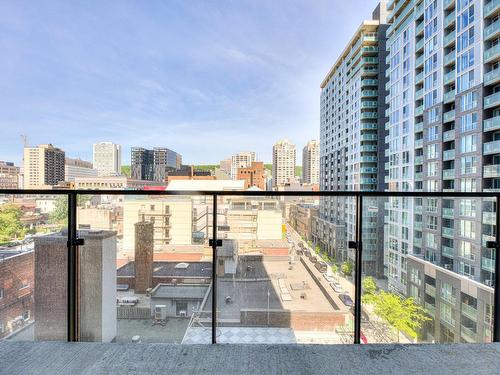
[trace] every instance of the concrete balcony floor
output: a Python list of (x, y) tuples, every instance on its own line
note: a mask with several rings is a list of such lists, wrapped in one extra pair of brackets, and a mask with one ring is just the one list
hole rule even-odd
[(123, 344), (67, 343), (45, 342), (41, 343), (21, 342), (1, 342), (0, 347), (0, 374), (204, 374), (350, 374), (354, 375), (381, 374), (413, 375), (422, 374), (455, 375), (459, 374), (490, 375), (500, 373), (500, 344), (408, 345), (208, 345), (185, 346), (168, 344)]

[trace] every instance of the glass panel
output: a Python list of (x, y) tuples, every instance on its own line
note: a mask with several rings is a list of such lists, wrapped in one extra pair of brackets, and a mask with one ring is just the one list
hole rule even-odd
[[(218, 249), (217, 264), (217, 343), (260, 343), (289, 344), (294, 343), (333, 344), (353, 341), (352, 301), (354, 297), (352, 285), (353, 266), (347, 247), (346, 223), (338, 221), (335, 225), (320, 219), (319, 206), (319, 197), (298, 197), (228, 196), (218, 198), (218, 238), (223, 238), (223, 246)], [(340, 270), (344, 261), (346, 275), (341, 275)]]
[[(495, 201), (491, 199), (467, 198), (398, 198), (392, 197), (375, 199), (378, 208), (377, 221), (383, 220), (384, 224), (376, 234), (377, 241), (371, 252), (366, 252), (366, 244), (372, 236), (364, 227), (373, 219), (363, 216), (363, 276), (362, 291), (363, 311), (362, 330), (369, 343), (386, 343), (390, 342), (413, 343), (421, 342), (438, 343), (479, 343), (491, 341), (492, 324), (494, 252), (486, 247), (486, 241), (495, 241)], [(373, 271), (367, 262), (373, 257), (381, 263)], [(365, 205), (372, 198), (364, 198)]]
[(79, 236), (85, 239), (85, 245), (80, 247), (80, 336), (82, 341), (151, 342), (194, 344), (211, 344), (211, 311), (208, 303), (211, 287), (212, 265), (212, 250), (208, 243), (212, 233), (212, 198), (203, 196), (144, 195), (122, 196), (95, 195), (97, 196), (84, 196), (79, 200), (78, 215)]
[(0, 340), (31, 341), (67, 340), (67, 229), (67, 197), (48, 193), (43, 195), (0, 195)]

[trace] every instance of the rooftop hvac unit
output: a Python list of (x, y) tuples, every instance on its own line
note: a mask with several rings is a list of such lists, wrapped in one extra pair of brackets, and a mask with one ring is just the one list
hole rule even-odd
[(490, 286), (488, 287), (493, 287), (493, 281), (492, 279), (489, 279), (485, 280), (485, 285)]
[(167, 316), (167, 309), (166, 305), (156, 305), (155, 308), (154, 312), (154, 316), (155, 320), (166, 320)]
[(181, 311), (179, 311), (179, 316), (181, 317), (185, 317), (187, 316), (187, 312), (183, 310)]

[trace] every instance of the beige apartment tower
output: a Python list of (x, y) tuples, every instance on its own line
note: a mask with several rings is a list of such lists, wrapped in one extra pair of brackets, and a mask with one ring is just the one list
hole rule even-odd
[(302, 182), (306, 184), (319, 184), (319, 171), (320, 155), (319, 142), (316, 140), (310, 140), (307, 144), (303, 149), (302, 156)]
[(294, 182), (295, 180), (296, 152), (296, 146), (288, 140), (284, 139), (274, 144), (273, 149), (273, 157), (272, 174), (273, 188), (282, 185)]
[(65, 180), (65, 151), (55, 147), (51, 144), (45, 144), (34, 147), (24, 147), (24, 188), (27, 189), (44, 188), (56, 185)]

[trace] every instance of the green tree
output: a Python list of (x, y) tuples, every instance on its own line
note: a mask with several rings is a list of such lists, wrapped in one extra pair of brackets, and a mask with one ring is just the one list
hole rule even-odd
[(22, 223), (21, 224), (22, 211), (20, 207), (16, 205), (12, 204), (7, 204), (0, 206), (0, 242), (8, 242), (12, 240), (17, 239), (24, 238), (26, 231)]
[(342, 273), (347, 276), (351, 276), (353, 272), (354, 264), (353, 265), (352, 261), (346, 261), (342, 264), (341, 269)]
[(122, 165), (121, 168), (121, 174), (127, 176), (127, 177), (131, 177), (131, 166), (129, 165)]
[(319, 246), (316, 246), (314, 250), (316, 254), (320, 254), (321, 249), (320, 248)]
[(363, 295), (362, 296), (362, 302), (365, 303), (372, 303), (377, 296), (376, 293), (377, 288), (374, 280), (372, 277), (368, 276), (363, 279), (362, 286)]
[(382, 291), (373, 299), (374, 313), (384, 320), (396, 330), (399, 343), (399, 333), (402, 332), (415, 339), (418, 335), (418, 331), (424, 322), (430, 320), (423, 307), (415, 303), (414, 298), (402, 298), (392, 293)]
[[(57, 224), (62, 227), (67, 226), (68, 206), (68, 200), (66, 196), (59, 196), (56, 200), (54, 207), (54, 210), (50, 213), (49, 217), (50, 223)], [(77, 206), (83, 206), (91, 198), (87, 195), (77, 195)]]
[(338, 273), (338, 266), (336, 264), (332, 264), (331, 267), (333, 273), (336, 274)]

